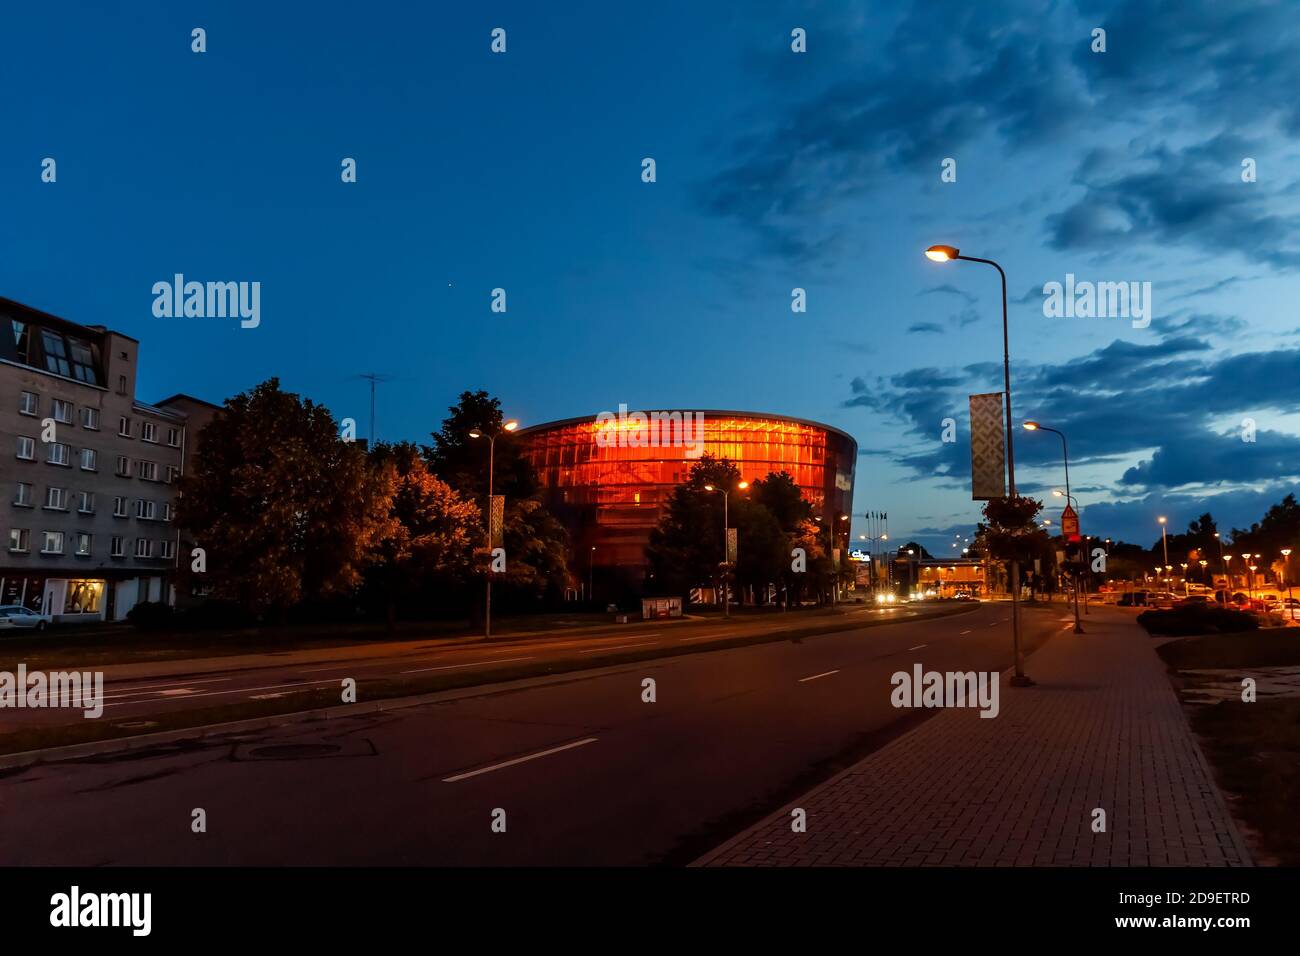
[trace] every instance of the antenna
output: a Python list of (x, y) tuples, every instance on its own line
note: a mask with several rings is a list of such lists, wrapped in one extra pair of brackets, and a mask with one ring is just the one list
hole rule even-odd
[(369, 381), (370, 385), (370, 412), (369, 447), (373, 449), (375, 440), (375, 400), (377, 383), (384, 383), (392, 381), (392, 376), (371, 372), (358, 375), (357, 378)]

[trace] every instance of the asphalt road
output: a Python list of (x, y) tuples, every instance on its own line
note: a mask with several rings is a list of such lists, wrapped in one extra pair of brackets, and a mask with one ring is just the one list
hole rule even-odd
[[(162, 713), (281, 698), (309, 690), (338, 689), (340, 698), (343, 678), (356, 679), (359, 699), (365, 699), (368, 682), (468, 675), (490, 681), (498, 673), (567, 663), (584, 665), (601, 658), (632, 653), (674, 653), (746, 635), (774, 634), (867, 621), (879, 622), (951, 612), (952, 605), (922, 605), (881, 608), (845, 604), (835, 611), (736, 615), (733, 619), (648, 621), (519, 636), (487, 642), (477, 639), (368, 643), (314, 649), (92, 667), (68, 666), (42, 669), (103, 671), (105, 703), (102, 720), (143, 725), (140, 719)], [(85, 719), (80, 711), (69, 709), (28, 709), (0, 708), (0, 734), (26, 727), (76, 724)]]
[[(907, 727), (927, 713), (892, 708), (890, 675), (920, 662), (927, 670), (1001, 670), (1011, 665), (1009, 605), (996, 602), (962, 615), (659, 659), (548, 678), (525, 687), (491, 685), (452, 693), (446, 701), (374, 715), (298, 724), (142, 751), (0, 772), (0, 864), (629, 865), (687, 861)], [(1060, 604), (1024, 613), (1025, 633), (1036, 640), (1070, 628)], [(196, 807), (206, 811), (207, 833), (193, 833), (190, 825)], [(645, 678), (656, 681), (656, 702), (643, 702)], [(505, 832), (493, 832), (493, 813), (505, 811)]]

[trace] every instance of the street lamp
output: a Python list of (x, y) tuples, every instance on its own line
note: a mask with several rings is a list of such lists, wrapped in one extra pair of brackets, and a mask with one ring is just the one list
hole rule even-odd
[(503, 432), (514, 432), (519, 426), (518, 421), (511, 419), (504, 422), (494, 429), (472, 428), (467, 435), (472, 439), (487, 437), (489, 441), (489, 478), (486, 517), (486, 549), (488, 557), (488, 569), (485, 578), (485, 639), (491, 639), (491, 574), (492, 524), (492, 507), (494, 480), (494, 462), (495, 440)]
[[(720, 491), (723, 495), (724, 505), (724, 535), (723, 539), (724, 549), (723, 573), (724, 595), (724, 618), (729, 618), (729, 555), (727, 551), (727, 540), (729, 528), (728, 507), (730, 489), (719, 488), (711, 484), (706, 484), (703, 489), (708, 492)], [(741, 481), (737, 483), (736, 488), (743, 491), (749, 486), (747, 481)]]
[(1164, 554), (1164, 560), (1166, 565), (1168, 565), (1167, 539), (1166, 532), (1167, 519), (1163, 516), (1158, 517), (1158, 521), (1161, 526), (1162, 534), (1162, 543)]
[[(990, 265), (998, 271), (1001, 283), (1004, 359), (1005, 415), (1007, 466), (1010, 498), (1017, 498), (1014, 467), (1012, 403), (1009, 352), (1008, 312), (1005, 272), (998, 263), (990, 259), (962, 256), (956, 247), (948, 245), (933, 245), (924, 252), (927, 258), (935, 262), (959, 260)], [(1019, 602), (1019, 560), (1013, 557), (1010, 563), (1011, 582), (1013, 637), (1015, 672), (1009, 683), (1013, 686), (1032, 686), (1033, 681), (1024, 674), (1020, 637)]]
[(589, 576), (588, 599), (594, 601), (594, 554), (596, 550), (596, 546), (591, 546), (589, 553)]
[(1294, 623), (1295, 620), (1295, 606), (1293, 602), (1291, 590), (1292, 586), (1291, 577), (1289, 570), (1289, 556), (1292, 550), (1289, 548), (1284, 548), (1280, 550), (1284, 558), (1284, 571), (1286, 578), (1288, 601), (1288, 605), (1291, 611), (1291, 618)]

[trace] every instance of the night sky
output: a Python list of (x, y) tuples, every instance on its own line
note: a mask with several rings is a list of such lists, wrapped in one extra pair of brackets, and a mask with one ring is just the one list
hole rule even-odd
[[(1000, 261), (1009, 273), (1015, 419), (1034, 418), (1067, 431), (1085, 532), (1152, 543), (1162, 513), (1176, 530), (1207, 509), (1226, 527), (1247, 524), (1300, 481), (1300, 148), (1300, 4), (1133, 0), (1063, 3), (316, 3), (295, 13), (263, 3), (154, 3), (10, 5), (3, 11), (0, 294), (84, 324), (104, 324), (142, 340), (140, 398), (153, 401), (181, 390), (217, 402), (270, 376), (366, 426), (369, 388), (358, 374), (380, 372), (379, 438), (425, 440), (463, 388), (488, 388), (524, 425), (629, 406), (761, 410), (825, 421), (852, 433), (860, 444), (855, 511), (888, 510), (891, 537), (915, 537), (941, 552), (979, 518), (969, 494), (966, 395), (1002, 389), (998, 274), (984, 265), (928, 262), (921, 251), (937, 242)], [(155, 318), (151, 287), (177, 273), (199, 281), (260, 281), (261, 326), (248, 330), (231, 319)], [(1153, 321), (1144, 329), (1123, 318), (1045, 318), (1042, 287), (1070, 274), (1089, 281), (1152, 283)], [(1020, 490), (1042, 497), (1061, 484), (1058, 439), (1017, 431)], [(956, 444), (939, 442), (944, 417), (960, 422)], [(357, 159), (358, 182), (340, 182), (342, 158)], [(192, 28), (207, 29), (207, 53), (191, 53)], [(807, 313), (790, 311), (792, 288), (807, 289)], [(57, 159), (57, 183), (40, 182), (43, 158)], [(489, 310), (494, 287), (507, 290), (507, 313)], [(494, 27), (506, 29), (507, 53), (490, 52)], [(793, 28), (807, 30), (807, 53), (791, 52)], [(940, 182), (944, 158), (957, 160), (957, 182)], [(1093, 28), (1106, 29), (1106, 53), (1091, 52)], [(643, 158), (655, 158), (657, 182), (641, 182)], [(1256, 442), (1241, 441), (1243, 418), (1254, 419)], [(1256, 182), (1242, 182), (1245, 158), (1255, 160)]]

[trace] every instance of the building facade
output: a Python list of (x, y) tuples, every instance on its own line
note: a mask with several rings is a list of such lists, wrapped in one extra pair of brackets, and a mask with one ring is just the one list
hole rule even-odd
[[(690, 413), (646, 411), (614, 419), (607, 415), (564, 420), (526, 428), (515, 433), (525, 456), (539, 476), (546, 505), (568, 529), (570, 540), (569, 564), (575, 592), (581, 594), (593, 589), (598, 597), (622, 595), (641, 588), (648, 563), (644, 550), (674, 488), (685, 481), (694, 462), (705, 453), (734, 462), (747, 482), (781, 471), (789, 473), (818, 516), (830, 515), (835, 528), (837, 547), (847, 550), (850, 522), (838, 517), (851, 513), (857, 442), (844, 431), (811, 421), (760, 413), (708, 410)], [(649, 423), (668, 421), (667, 430), (641, 426), (640, 414)], [(683, 430), (670, 416), (692, 416)]]
[(187, 448), (199, 426), (214, 414), (217, 406), (181, 395), (153, 405), (135, 400), (138, 341), (100, 326), (83, 326), (0, 297), (0, 484), (7, 498), (8, 525), (7, 548), (0, 562), (0, 603), (26, 606), (60, 623), (123, 619), (132, 606), (141, 601), (173, 601), (170, 579), (178, 561), (179, 533), (174, 520), (175, 482), (186, 466)]

